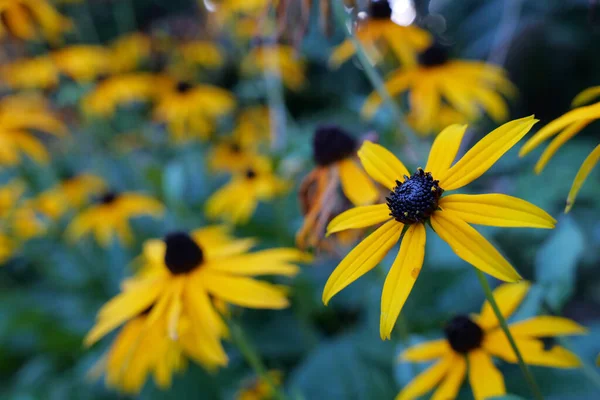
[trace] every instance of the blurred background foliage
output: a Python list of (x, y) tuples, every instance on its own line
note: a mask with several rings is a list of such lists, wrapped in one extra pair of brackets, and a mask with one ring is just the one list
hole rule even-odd
[[(204, 224), (203, 203), (227, 178), (208, 173), (205, 163), (211, 143), (171, 144), (164, 127), (148, 120), (143, 106), (126, 107), (109, 120), (82, 120), (78, 114), (79, 101), (94, 83), (81, 84), (66, 79), (47, 97), (72, 130), (69, 139), (49, 142), (54, 158), (47, 167), (28, 160), (17, 168), (0, 170), (3, 183), (17, 175), (26, 180), (32, 196), (54, 185), (63, 169), (95, 172), (117, 190), (140, 190), (154, 195), (169, 209), (162, 220), (143, 218), (134, 220), (135, 244), (128, 248), (115, 243), (104, 249), (88, 238), (73, 245), (64, 241), (60, 225), (43, 236), (28, 241), (0, 271), (0, 397), (7, 399), (109, 399), (124, 397), (87, 378), (88, 371), (105, 350), (108, 340), (88, 351), (80, 344), (101, 305), (117, 292), (120, 280), (131, 273), (130, 263), (140, 252), (143, 241), (176, 229), (192, 229)], [(282, 311), (245, 310), (237, 317), (269, 368), (283, 370), (285, 390), (295, 399), (391, 399), (423, 366), (396, 362), (396, 354), (409, 344), (440, 336), (444, 323), (455, 314), (475, 312), (484, 298), (474, 273), (439, 239), (431, 234), (421, 277), (406, 305), (392, 341), (381, 342), (378, 332), (381, 281), (392, 260), (388, 257), (379, 268), (345, 290), (325, 308), (321, 301), (322, 287), (341, 256), (322, 254), (292, 282), (292, 307)], [(567, 316), (590, 328), (587, 336), (570, 339), (568, 344), (590, 366), (600, 351), (600, 173), (593, 172), (570, 214), (562, 214), (567, 193), (580, 163), (600, 139), (597, 122), (563, 147), (539, 177), (532, 172), (537, 153), (521, 160), (514, 149), (473, 186), (473, 191), (507, 193), (528, 200), (556, 216), (559, 222), (555, 231), (481, 229), (534, 287), (520, 313), (521, 317), (540, 312)], [(511, 118), (535, 114), (543, 125), (567, 111), (574, 96), (584, 88), (600, 84), (600, 5), (588, 0), (509, 1), (436, 0), (415, 2), (419, 24), (453, 42), (454, 57), (485, 60), (505, 65), (520, 94), (511, 104)], [(236, 229), (238, 235), (258, 237), (262, 247), (293, 246), (295, 233), (303, 222), (295, 192), (301, 179), (313, 166), (310, 143), (315, 126), (325, 123), (341, 124), (357, 136), (376, 130), (382, 143), (400, 154), (404, 139), (385, 110), (371, 124), (361, 120), (358, 113), (365, 97), (372, 89), (358, 62), (349, 62), (333, 72), (326, 67), (331, 48), (345, 37), (339, 25), (328, 38), (317, 25), (318, 14), (314, 8), (312, 22), (298, 52), (308, 64), (306, 84), (299, 92), (284, 91), (285, 122), (273, 157), (295, 187), (284, 196), (260, 207), (250, 222)], [(191, 0), (88, 0), (84, 2), (60, 2), (59, 8), (77, 25), (64, 43), (107, 43), (128, 32), (141, 31), (158, 39), (203, 38), (221, 44), (227, 53), (226, 65), (197, 77), (201, 81), (232, 90), (241, 105), (270, 102), (263, 76), (241, 76), (238, 67), (246, 51), (225, 34), (208, 30), (211, 15), (203, 5)], [(233, 345), (227, 345), (231, 365), (212, 375), (194, 365), (175, 379), (171, 390), (162, 392), (149, 381), (139, 397), (146, 399), (229, 399), (255, 375)], [(596, 399), (600, 390), (597, 370), (563, 370), (533, 367), (534, 374), (548, 399)], [(47, 43), (4, 43), (2, 63), (16, 54), (31, 56), (47, 52)], [(516, 365), (502, 365), (509, 392), (525, 398), (530, 394)], [(490, 120), (483, 120), (473, 125), (467, 140), (470, 144), (495, 126)], [(233, 116), (222, 119), (219, 132), (231, 130)], [(470, 391), (465, 387), (461, 396), (470, 398)]]

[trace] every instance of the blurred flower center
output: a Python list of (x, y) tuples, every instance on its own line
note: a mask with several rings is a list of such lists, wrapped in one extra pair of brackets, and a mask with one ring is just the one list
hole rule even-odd
[(444, 330), (448, 341), (453, 350), (463, 354), (480, 347), (484, 336), (484, 333), (480, 326), (478, 325), (466, 316), (461, 315), (454, 318), (447, 324)]
[(249, 179), (254, 179), (257, 175), (256, 171), (254, 169), (250, 168), (246, 170), (246, 178)]
[(420, 65), (430, 67), (442, 65), (446, 63), (449, 59), (448, 48), (440, 43), (435, 43), (418, 55), (418, 60)]
[(233, 143), (231, 144), (230, 145), (230, 150), (234, 153), (239, 153), (241, 152), (241, 148), (239, 144), (237, 143)]
[(114, 202), (118, 197), (118, 193), (114, 192), (107, 192), (99, 198), (99, 203), (104, 204), (110, 204)]
[(320, 166), (328, 166), (334, 163), (342, 160), (352, 155), (356, 152), (357, 145), (357, 141), (351, 136), (338, 126), (330, 125), (317, 128), (313, 140), (313, 153), (315, 162)]
[(167, 267), (174, 274), (182, 274), (190, 272), (201, 265), (204, 259), (202, 250), (194, 240), (186, 232), (174, 232), (166, 236), (164, 240), (166, 244), (166, 250), (164, 260)]
[(178, 81), (176, 88), (177, 92), (181, 93), (185, 93), (192, 89), (193, 87), (194, 86), (190, 83), (185, 81), (180, 81), (179, 83)]
[(375, 0), (371, 2), (369, 8), (369, 16), (374, 19), (390, 19), (392, 14), (392, 9), (390, 5), (388, 0)]
[(420, 168), (411, 177), (405, 177), (405, 182), (396, 181), (397, 185), (386, 199), (392, 216), (398, 221), (404, 224), (413, 224), (419, 222), (424, 222), (438, 207), (438, 202), (444, 190), (438, 186), (438, 181), (433, 179), (431, 173), (425, 172)]

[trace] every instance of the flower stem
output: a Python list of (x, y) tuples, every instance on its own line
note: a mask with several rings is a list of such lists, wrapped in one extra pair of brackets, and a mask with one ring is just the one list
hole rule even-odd
[(287, 400), (286, 396), (272, 379), (255, 348), (254, 348), (246, 337), (241, 327), (234, 322), (230, 322), (230, 331), (232, 340), (235, 344), (255, 373), (269, 385), (272, 391), (274, 400)]
[(530, 370), (524, 360), (508, 327), (508, 325), (495, 300), (491, 289), (484, 274), (480, 270), (475, 269), (477, 276), (484, 291), (486, 297), (499, 321), (500, 325), (510, 344), (514, 352), (517, 357), (520, 368), (530, 388), (535, 399), (539, 400), (543, 400), (543, 397), (539, 388)]

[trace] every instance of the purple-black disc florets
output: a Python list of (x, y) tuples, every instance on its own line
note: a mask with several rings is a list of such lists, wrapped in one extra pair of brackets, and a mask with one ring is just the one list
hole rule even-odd
[(437, 42), (428, 48), (418, 55), (418, 61), (420, 65), (428, 67), (432, 67), (442, 65), (448, 61), (449, 57), (448, 47)]
[(429, 218), (438, 207), (438, 202), (444, 190), (438, 186), (439, 181), (433, 179), (431, 173), (425, 172), (420, 168), (410, 177), (405, 176), (404, 182), (396, 181), (397, 185), (386, 199), (391, 215), (399, 222), (406, 224), (413, 224), (419, 222), (423, 222)]
[(167, 268), (174, 274), (181, 274), (190, 272), (202, 264), (204, 259), (202, 250), (198, 244), (185, 232), (175, 232), (167, 235), (164, 240), (166, 244), (166, 249), (164, 259)]
[(469, 317), (460, 315), (454, 318), (447, 324), (444, 330), (445, 331), (445, 335), (450, 345), (456, 352), (465, 354), (480, 347), (484, 337), (484, 333), (481, 327), (471, 320)]
[(118, 197), (118, 193), (113, 191), (111, 191), (103, 194), (97, 201), (101, 204), (110, 204), (114, 202)]

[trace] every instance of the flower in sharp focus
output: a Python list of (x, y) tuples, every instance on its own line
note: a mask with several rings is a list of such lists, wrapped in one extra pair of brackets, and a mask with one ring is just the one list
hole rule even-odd
[[(486, 301), (482, 307), (480, 314), (468, 316), (458, 315), (448, 322), (445, 328), (445, 339), (426, 342), (407, 349), (401, 354), (400, 359), (404, 361), (426, 362), (436, 360), (434, 365), (419, 375), (403, 388), (395, 400), (406, 400), (418, 398), (438, 386), (432, 397), (433, 400), (455, 399), (467, 374), (476, 400), (506, 395), (503, 375), (492, 362), (492, 355), (510, 363), (518, 363), (517, 358), (509, 342), (501, 328), (491, 305)], [(573, 321), (562, 317), (550, 316), (538, 316), (509, 324), (509, 329), (523, 357), (525, 363), (538, 366), (562, 368), (575, 368), (580, 366), (580, 361), (577, 356), (566, 349), (557, 345), (547, 348), (542, 340), (559, 336), (584, 334), (587, 330)], [(515, 284), (503, 284), (494, 290), (494, 296), (504, 318), (509, 318), (522, 302), (530, 287), (527, 281)]]
[[(517, 90), (507, 77), (506, 71), (501, 67), (479, 61), (449, 59), (448, 49), (439, 43), (435, 43), (419, 55), (417, 67), (402, 68), (390, 74), (384, 86), (392, 97), (408, 91), (410, 112), (416, 129), (424, 133), (431, 133), (437, 124), (438, 114), (444, 106), (449, 106), (464, 115), (467, 121), (473, 121), (480, 117), (483, 109), (496, 123), (504, 122), (508, 116), (508, 108), (505, 100), (501, 95), (512, 98)], [(368, 97), (362, 110), (362, 116), (371, 119), (381, 104), (381, 97), (375, 92)]]
[[(563, 145), (591, 123), (600, 118), (600, 102), (590, 105), (584, 106), (589, 102), (600, 96), (600, 86), (595, 86), (587, 89), (581, 92), (573, 101), (573, 106), (577, 108), (567, 113), (551, 122), (542, 128), (535, 134), (524, 144), (519, 153), (521, 157), (529, 153), (550, 138), (554, 137), (542, 154), (535, 166), (535, 171), (537, 174), (541, 173), (550, 160), (558, 150)], [(569, 212), (574, 203), (578, 193), (589, 174), (600, 159), (600, 144), (589, 155), (582, 164), (575, 178), (568, 196), (565, 212)]]
[(93, 233), (98, 243), (106, 248), (111, 242), (112, 238), (116, 236), (122, 244), (131, 244), (133, 237), (129, 223), (130, 218), (148, 215), (158, 218), (163, 214), (164, 208), (161, 203), (151, 197), (137, 193), (129, 192), (105, 192), (96, 203), (83, 210), (72, 220), (67, 229), (66, 234), (70, 240), (77, 241), (89, 233)]
[[(236, 394), (235, 399), (238, 400), (267, 400), (272, 399), (275, 394), (273, 388), (267, 380), (261, 377), (258, 377), (249, 382)], [(267, 372), (272, 384), (276, 385), (280, 385), (283, 379), (283, 373), (278, 370), (271, 370)]]
[(248, 53), (241, 63), (242, 74), (255, 76), (264, 73), (274, 76), (280, 76), (284, 85), (291, 90), (295, 91), (300, 90), (305, 81), (305, 64), (293, 47), (286, 45), (274, 43), (270, 43), (266, 40), (258, 40), (260, 43), (254, 46)]
[(205, 213), (211, 219), (222, 219), (235, 224), (243, 224), (251, 218), (259, 203), (265, 201), (270, 201), (287, 190), (289, 186), (288, 182), (280, 178), (274, 174), (271, 162), (268, 158), (258, 156), (245, 169), (234, 173), (229, 182), (215, 192), (206, 202)]
[[(356, 29), (355, 35), (372, 59), (380, 59), (382, 50), (380, 45), (382, 41), (394, 54), (405, 67), (413, 67), (417, 62), (417, 54), (425, 50), (432, 42), (432, 37), (427, 31), (415, 26), (405, 26), (399, 25), (392, 20), (392, 8), (387, 0), (374, 0), (370, 3), (367, 20), (359, 22)], [(337, 68), (355, 54), (355, 47), (350, 39), (346, 39), (343, 43), (336, 47), (331, 55), (329, 62), (331, 67)]]
[(161, 96), (154, 110), (154, 115), (157, 120), (166, 122), (171, 135), (177, 143), (195, 138), (206, 140), (214, 131), (218, 118), (228, 114), (233, 111), (236, 104), (235, 97), (228, 91), (215, 86), (207, 85), (194, 85), (183, 81), (174, 85), (170, 91)]
[(55, 87), (59, 82), (59, 78), (60, 72), (51, 57), (47, 55), (37, 56), (38, 57), (17, 60), (0, 66), (0, 75), (3, 81), (11, 88), (15, 90), (26, 89), (50, 89)]
[(25, 40), (32, 40), (37, 38), (41, 35), (49, 41), (53, 43), (60, 43), (61, 36), (72, 28), (72, 24), (71, 20), (65, 17), (58, 12), (51, 3), (46, 0), (13, 0), (0, 2), (0, 39), (3, 39), (7, 32), (18, 39)]
[[(360, 145), (359, 141), (338, 126), (331, 125), (320, 127), (315, 130), (313, 141), (313, 156), (316, 166), (304, 179), (300, 185), (299, 196), (304, 218), (303, 224), (296, 236), (296, 241), (299, 248), (314, 247), (319, 246), (323, 238), (326, 225), (334, 216), (352, 205), (362, 206), (374, 203), (379, 197), (378, 190), (364, 171), (358, 164), (356, 153)], [(339, 195), (340, 186), (345, 198)]]
[(87, 83), (101, 76), (105, 76), (111, 72), (111, 66), (112, 54), (110, 49), (96, 45), (73, 45), (55, 51), (51, 53), (52, 60), (60, 71), (75, 81), (81, 83)]
[[(121, 293), (104, 305), (98, 314), (96, 324), (86, 337), (85, 344), (90, 346), (124, 323), (130, 323), (149, 309), (143, 329), (165, 334), (178, 345), (184, 355), (193, 359), (208, 369), (226, 365), (228, 361), (220, 340), (228, 335), (228, 327), (214, 305), (217, 301), (248, 308), (265, 309), (280, 309), (288, 307), (287, 290), (283, 286), (261, 281), (254, 277), (264, 275), (293, 277), (300, 271), (296, 263), (308, 261), (308, 256), (298, 250), (289, 248), (278, 248), (249, 252), (256, 243), (254, 239), (234, 239), (225, 227), (213, 226), (196, 230), (190, 234), (183, 232), (172, 232), (162, 240), (150, 240), (145, 243), (141, 261), (142, 265), (137, 275), (123, 282)], [(168, 360), (156, 360), (158, 365)], [(152, 325), (162, 320), (163, 324)]]
[(424, 260), (426, 233), (425, 224), (429, 222), (434, 231), (447, 243), (458, 256), (475, 267), (503, 281), (512, 282), (521, 280), (520, 275), (502, 255), (469, 224), (508, 227), (554, 228), (556, 221), (543, 210), (521, 199), (502, 194), (483, 194), (479, 195), (459, 194), (443, 196), (446, 192), (464, 187), (482, 175), (526, 134), (537, 121), (531, 116), (506, 123), (482, 138), (454, 164), (466, 126), (453, 125), (441, 132), (433, 143), (425, 169), (418, 168), (412, 175), (391, 152), (379, 145), (366, 141), (358, 152), (363, 167), (373, 179), (391, 190), (386, 203), (350, 209), (332, 220), (327, 229), (328, 234), (350, 229), (364, 228), (384, 223), (359, 244), (341, 261), (326, 283), (322, 300), (327, 304), (334, 295), (377, 265), (397, 242), (401, 240), (400, 250), (386, 278), (382, 292), (380, 330), (382, 339), (389, 338), (397, 318), (420, 272)]

